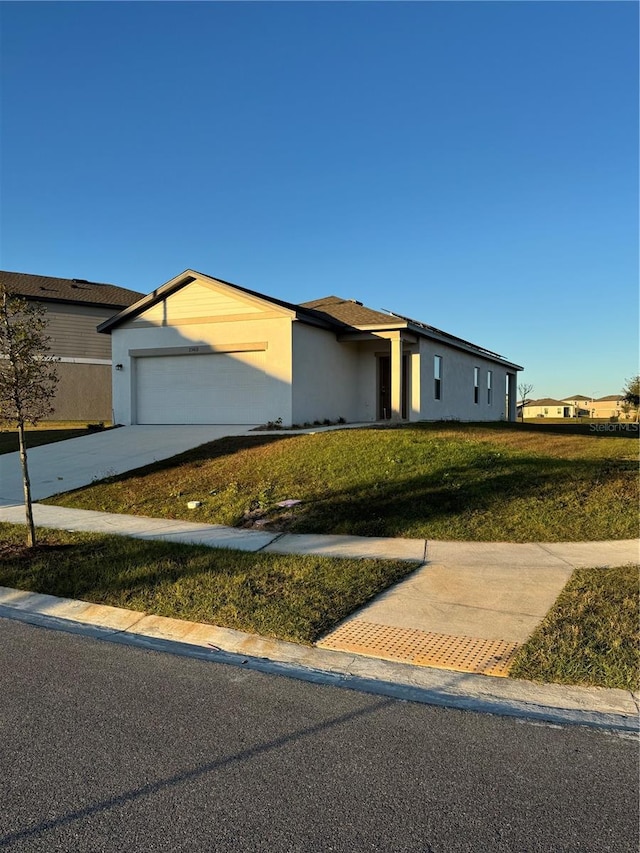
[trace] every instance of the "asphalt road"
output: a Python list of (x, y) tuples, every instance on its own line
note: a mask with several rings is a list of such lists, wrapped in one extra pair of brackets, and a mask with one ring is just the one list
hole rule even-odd
[(270, 851), (350, 851), (414, 851), (444, 853), (463, 851), (638, 852), (638, 745), (632, 740), (592, 730), (534, 725), (527, 722), (409, 703), (91, 639), (0, 619), (0, 848), (21, 851), (129, 851)]

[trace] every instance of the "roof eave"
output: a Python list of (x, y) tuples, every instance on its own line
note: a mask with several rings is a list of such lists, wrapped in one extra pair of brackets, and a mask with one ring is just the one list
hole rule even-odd
[(121, 303), (111, 303), (88, 300), (71, 299), (56, 297), (44, 297), (28, 294), (18, 294), (21, 299), (40, 303), (57, 304), (77, 305), (107, 309), (111, 309), (114, 313), (123, 309), (127, 306)]
[(301, 323), (339, 334), (348, 331), (353, 330), (348, 325), (336, 320), (332, 322), (319, 317), (315, 317), (306, 312), (314, 309), (306, 309), (305, 313), (301, 312), (296, 312), (294, 319)]
[(503, 365), (517, 371), (523, 371), (524, 367), (511, 362), (503, 357), (499, 354), (485, 349), (448, 333), (440, 333), (436, 330), (427, 329), (417, 324), (407, 323), (408, 327), (412, 332), (428, 339), (437, 341), (454, 348)]
[(276, 306), (283, 314), (304, 323), (335, 332), (343, 328), (339, 322), (331, 323), (318, 316), (314, 316), (315, 312), (311, 309), (305, 309), (267, 296), (224, 280), (210, 276), (191, 269), (187, 269), (140, 300), (98, 326), (96, 331), (109, 334), (113, 329), (143, 312), (168, 296), (199, 278), (244, 294), (254, 300)]

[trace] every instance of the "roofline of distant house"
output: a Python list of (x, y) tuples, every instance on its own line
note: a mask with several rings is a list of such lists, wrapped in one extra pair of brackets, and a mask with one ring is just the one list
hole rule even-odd
[[(9, 287), (8, 289), (22, 299), (47, 303), (75, 305), (84, 305), (116, 310), (126, 308), (127, 304), (120, 299), (106, 302), (80, 296), (73, 298), (36, 294), (20, 291)], [(77, 278), (67, 278), (14, 271), (2, 270), (0, 274), (22, 276), (29, 278), (47, 279), (53, 281), (71, 282), (72, 288), (74, 284), (108, 288), (136, 293), (126, 288), (106, 282), (95, 282), (90, 280)]]

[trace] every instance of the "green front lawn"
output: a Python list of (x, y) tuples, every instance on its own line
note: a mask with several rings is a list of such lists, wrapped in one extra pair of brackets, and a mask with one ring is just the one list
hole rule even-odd
[[(440, 424), (405, 425), (399, 428), (352, 429), (305, 435), (282, 433), (227, 438), (155, 464), (46, 501), (72, 507), (244, 526), (258, 525), (289, 531), (485, 541), (569, 541), (631, 538), (637, 535), (638, 474), (637, 465), (638, 440), (631, 434), (570, 434), (517, 424)], [(277, 503), (290, 498), (302, 501), (292, 508), (278, 508)], [(196, 511), (187, 509), (188, 500), (203, 503)]]
[(416, 564), (404, 562), (253, 553), (95, 534), (40, 530), (38, 547), (30, 550), (24, 547), (25, 527), (0, 523), (0, 586), (72, 598), (186, 620), (209, 623), (294, 642), (311, 643), (381, 591), (416, 569)]
[(612, 568), (588, 568), (576, 570), (554, 606), (542, 624), (518, 654), (510, 671), (512, 677), (549, 682), (620, 688), (634, 690), (640, 689), (640, 646), (638, 632), (639, 592), (639, 572), (637, 564)]
[[(25, 433), (25, 441), (27, 449), (46, 444), (87, 435), (91, 432), (86, 423), (62, 422), (60, 423), (41, 423), (35, 428), (26, 428)], [(0, 455), (7, 453), (19, 451), (19, 442), (17, 430), (6, 427), (0, 430)]]

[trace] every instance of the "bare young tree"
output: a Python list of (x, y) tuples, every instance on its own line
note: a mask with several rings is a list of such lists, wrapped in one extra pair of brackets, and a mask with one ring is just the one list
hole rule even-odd
[(57, 359), (50, 355), (49, 340), (45, 332), (47, 324), (44, 308), (10, 293), (0, 281), (0, 420), (12, 423), (18, 430), (27, 526), (27, 545), (32, 548), (36, 542), (25, 440), (25, 427), (27, 423), (34, 425), (53, 410), (52, 403), (58, 379), (55, 367)]
[(524, 411), (525, 405), (529, 402), (528, 395), (532, 392), (534, 387), (533, 384), (527, 383), (522, 383), (518, 385), (518, 391), (520, 396), (521, 404), (521, 421), (524, 421)]

